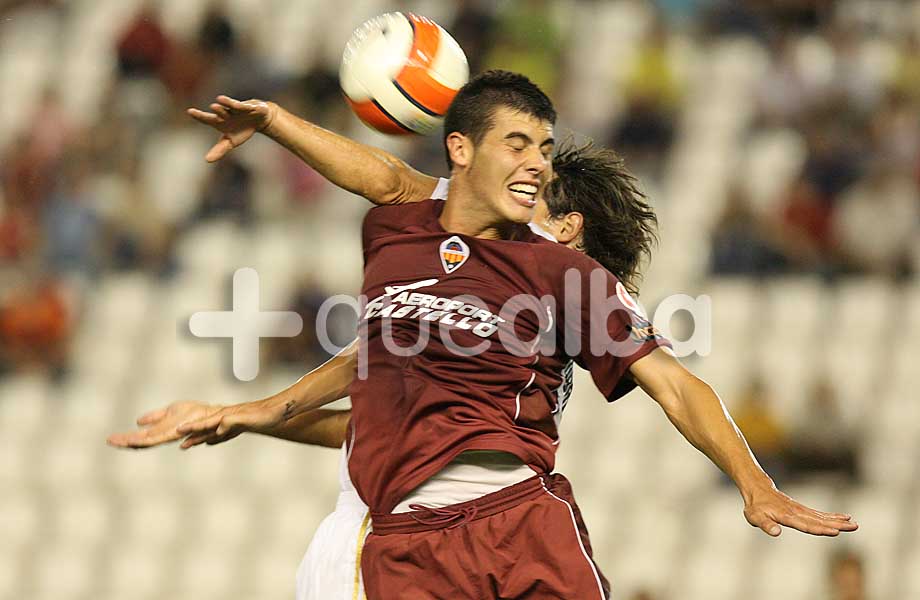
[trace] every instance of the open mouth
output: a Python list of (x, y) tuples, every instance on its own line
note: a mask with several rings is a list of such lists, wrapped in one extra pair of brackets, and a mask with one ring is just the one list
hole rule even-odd
[(514, 183), (507, 187), (511, 193), (512, 197), (522, 205), (526, 207), (530, 208), (536, 205), (536, 196), (538, 189), (536, 185), (525, 183)]

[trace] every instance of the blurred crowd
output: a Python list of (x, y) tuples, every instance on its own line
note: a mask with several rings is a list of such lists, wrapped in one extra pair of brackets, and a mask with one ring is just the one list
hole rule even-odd
[(900, 20), (866, 2), (838, 12), (833, 20), (824, 18), (835, 6), (830, 2), (778, 2), (775, 13), (743, 8), (747, 3), (727, 3), (710, 25), (716, 32), (742, 31), (758, 38), (769, 52), (770, 64), (757, 92), (755, 126), (750, 132), (751, 141), (782, 138), (784, 148), (801, 156), (791, 179), (767, 205), (756, 206), (742, 181), (736, 182), (713, 238), (711, 270), (717, 274), (768, 276), (789, 273), (809, 273), (831, 278), (852, 274), (876, 274), (898, 280), (913, 276), (920, 265), (917, 246), (920, 218), (920, 70), (920, 30), (911, 20)]
[[(767, 198), (755, 198), (741, 176), (733, 183), (711, 240), (711, 273), (718, 275), (769, 276), (790, 273), (812, 273), (831, 278), (853, 273), (875, 273), (898, 280), (912, 276), (917, 269), (920, 210), (920, 35), (917, 28), (859, 1), (843, 5), (819, 0), (787, 0), (767, 3), (706, 0), (662, 0), (658, 3), (636, 2), (650, 11), (653, 22), (625, 66), (620, 95), (623, 105), (592, 135), (617, 149), (652, 188), (668, 164), (687, 84), (674, 59), (675, 47), (688, 41), (700, 47), (725, 37), (742, 35), (764, 46), (770, 64), (759, 86), (750, 143), (780, 139), (783, 152), (798, 157), (790, 182)], [(146, 161), (156, 132), (200, 128), (183, 114), (187, 106), (205, 106), (216, 93), (273, 99), (319, 123), (346, 134), (358, 127), (339, 98), (336, 64), (318, 54), (297, 72), (273, 68), (254, 39), (254, 31), (233, 20), (222, 1), (213, 1), (191, 36), (178, 36), (161, 25), (156, 2), (144, 2), (119, 33), (112, 49), (114, 72), (97, 120), (74, 119), (61, 106), (61, 90), (49, 82), (27, 121), (0, 151), (0, 340), (0, 370), (42, 364), (58, 377), (67, 372), (67, 342), (80, 312), (81, 291), (106, 272), (135, 270), (166, 279), (182, 269), (173, 255), (177, 240), (202, 221), (225, 218), (246, 229), (261, 218), (253, 163), (232, 155), (211, 169), (187, 210), (170, 205), (151, 193)], [(539, 0), (494, 3), (468, 0), (457, 4), (446, 27), (466, 50), (473, 73), (494, 66), (526, 72), (566, 107), (577, 105), (578, 90), (566, 87), (565, 51), (573, 35), (556, 3)], [(321, 197), (328, 184), (289, 154), (275, 148), (270, 175), (283, 182), (288, 212), (302, 210)], [(407, 157), (420, 168), (444, 175), (436, 136), (414, 142)], [(15, 20), (18, 11), (43, 10), (57, 20), (67, 19), (68, 2), (46, 1), (8, 3), (2, 15)], [(328, 290), (299, 290), (290, 303), (302, 305), (305, 297), (322, 298)]]
[[(732, 186), (712, 238), (711, 272), (718, 275), (769, 276), (790, 273), (813, 273), (832, 278), (850, 273), (876, 273), (896, 279), (909, 277), (917, 270), (920, 211), (920, 32), (864, 2), (844, 11), (831, 2), (803, 0), (764, 3), (692, 0), (663, 0), (652, 7), (654, 21), (626, 66), (621, 93), (623, 104), (593, 135), (617, 149), (650, 185), (661, 175), (680, 124), (680, 107), (687, 85), (675, 68), (673, 45), (683, 39), (702, 46), (722, 37), (743, 35), (763, 45), (771, 62), (758, 90), (751, 142), (779, 139), (784, 150), (799, 157), (793, 178), (769, 198), (755, 198), (741, 176)], [(295, 73), (272, 68), (259, 51), (252, 33), (231, 18), (222, 2), (212, 2), (193, 35), (180, 38), (161, 25), (155, 2), (144, 3), (119, 34), (113, 49), (115, 71), (96, 122), (75, 122), (60, 105), (61, 89), (49, 84), (28, 121), (0, 151), (2, 163), (0, 202), (0, 370), (42, 364), (58, 377), (66, 372), (68, 339), (80, 310), (81, 290), (107, 271), (141, 270), (165, 278), (182, 268), (174, 259), (175, 242), (186, 232), (207, 219), (229, 218), (244, 229), (260, 218), (252, 164), (232, 156), (211, 169), (190, 210), (177, 210), (151, 197), (143, 163), (154, 132), (198, 127), (182, 114), (185, 107), (206, 105), (216, 93), (273, 99), (325, 126), (348, 133), (356, 127), (339, 95), (335, 64), (317, 57)], [(524, 71), (567, 107), (579, 91), (565, 88), (565, 49), (571, 35), (554, 3), (538, 0), (496, 3), (460, 1), (447, 28), (465, 49), (474, 73), (492, 66)], [(273, 158), (292, 212), (311, 204), (325, 191), (325, 181), (280, 149)], [(417, 140), (408, 157), (421, 168), (443, 175), (437, 138)], [(41, 9), (62, 20), (67, 18), (68, 3), (47, 0), (9, 4), (4, 17), (14, 19), (17, 11)], [(292, 305), (311, 295), (321, 299), (326, 290), (299, 290)]]

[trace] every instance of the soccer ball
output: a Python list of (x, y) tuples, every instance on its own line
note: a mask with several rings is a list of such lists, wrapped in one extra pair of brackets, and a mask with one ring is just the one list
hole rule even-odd
[(458, 90), (469, 79), (469, 67), (464, 53), (455, 40), (432, 20), (417, 15), (394, 12), (375, 17), (355, 30), (345, 49), (340, 70), (340, 83), (346, 99), (357, 116), (370, 127), (387, 134), (430, 134), (438, 128), (449, 105)]

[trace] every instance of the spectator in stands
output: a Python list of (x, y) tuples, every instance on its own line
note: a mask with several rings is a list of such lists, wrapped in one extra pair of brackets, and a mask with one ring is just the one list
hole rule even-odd
[(825, 273), (833, 270), (834, 257), (830, 254), (833, 248), (832, 231), (832, 219), (833, 205), (822, 196), (817, 187), (805, 177), (799, 177), (788, 187), (778, 222), (783, 252), (796, 269), (816, 273)]
[(838, 250), (849, 267), (855, 271), (901, 276), (908, 274), (911, 268), (910, 257), (911, 245), (920, 233), (920, 198), (916, 184), (908, 173), (903, 173), (882, 157), (875, 162), (865, 178), (851, 187), (843, 196), (833, 216), (833, 231)]
[(808, 402), (807, 412), (801, 424), (793, 430), (787, 452), (787, 465), (791, 474), (805, 476), (817, 474), (836, 474), (851, 482), (856, 480), (858, 475), (857, 456), (858, 444), (856, 435), (853, 429), (844, 419), (841, 413), (835, 389), (828, 380), (821, 379), (812, 388)]
[(172, 48), (172, 43), (161, 26), (154, 2), (147, 0), (142, 6), (133, 20), (119, 38), (116, 47), (119, 74), (124, 77), (156, 77), (165, 65)]
[(675, 136), (675, 122), (680, 96), (680, 85), (669, 61), (668, 49), (669, 37), (663, 20), (657, 17), (653, 29), (639, 48), (630, 69), (624, 87), (627, 106), (624, 116), (614, 129), (610, 144), (627, 159), (632, 169), (652, 175), (657, 175)]
[(74, 273), (86, 277), (96, 276), (100, 264), (99, 241), (100, 221), (97, 215), (95, 198), (89, 185), (91, 164), (79, 156), (80, 151), (75, 148), (72, 155), (64, 160), (58, 186), (47, 205), (43, 218), (45, 251), (49, 267), (56, 273)]
[(14, 202), (12, 198), (0, 196), (0, 267), (5, 263), (13, 263), (23, 258), (35, 246), (38, 235), (36, 225), (31, 213), (23, 209), (21, 203)]
[(0, 372), (8, 370), (23, 370), (36, 367), (46, 370), (53, 380), (61, 381), (67, 372), (69, 343), (73, 328), (73, 316), (66, 302), (63, 285), (53, 278), (33, 273), (27, 279), (7, 290), (0, 297)]
[[(296, 368), (314, 368), (332, 356), (324, 350), (320, 342), (317, 319), (321, 305), (329, 296), (315, 277), (309, 276), (303, 279), (293, 295), (292, 300), (287, 309), (300, 315), (303, 322), (303, 329), (298, 336), (287, 338), (272, 338), (270, 345), (270, 353), (273, 358), (284, 365)], [(332, 340), (345, 347), (352, 339)], [(334, 332), (327, 331), (327, 335), (334, 336)], [(350, 333), (353, 337), (353, 327)]]
[(862, 557), (852, 550), (842, 550), (833, 554), (830, 561), (828, 573), (831, 600), (866, 600), (866, 579), (864, 563)]
[[(920, 109), (920, 98), (912, 99), (906, 90), (892, 86), (872, 116), (869, 131), (871, 150), (870, 154), (874, 160), (884, 160), (892, 167), (901, 170), (909, 175), (913, 170), (920, 159), (920, 122), (916, 117)], [(870, 162), (869, 167), (875, 166)]]
[(157, 275), (167, 275), (173, 266), (172, 247), (176, 232), (149, 197), (140, 178), (140, 160), (129, 152), (124, 155), (118, 165), (109, 172), (98, 175), (94, 183), (99, 196), (100, 216), (104, 222), (107, 265), (116, 270), (140, 269)]
[(899, 48), (898, 63), (894, 77), (893, 85), (896, 90), (915, 104), (920, 103), (920, 32), (911, 32), (901, 43)]
[(765, 19), (761, 11), (756, 10), (755, 5), (751, 3), (728, 0), (711, 0), (704, 6), (704, 17), (702, 23), (704, 36), (717, 35), (748, 35), (760, 39), (766, 39), (770, 25)]
[(754, 379), (749, 384), (747, 389), (742, 395), (738, 407), (732, 410), (735, 421), (747, 440), (751, 449), (762, 466), (778, 484), (782, 480), (786, 472), (784, 458), (787, 447), (787, 435), (784, 426), (775, 415), (770, 404), (770, 397), (761, 379)]
[(552, 97), (559, 83), (561, 59), (562, 37), (547, 0), (524, 0), (520, 2), (502, 4), (498, 16), (498, 24), (491, 53), (486, 60), (489, 68), (499, 68), (524, 73)]
[(480, 0), (460, 0), (453, 23), (448, 29), (458, 43), (464, 50), (469, 62), (470, 72), (474, 74), (483, 71), (483, 61), (490, 53), (494, 44), (496, 32), (496, 22), (493, 3)]
[(804, 166), (803, 177), (815, 190), (821, 200), (827, 204), (833, 204), (840, 192), (859, 178), (861, 172), (864, 148), (860, 147), (858, 140), (865, 138), (865, 132), (861, 127), (862, 123), (858, 116), (853, 114), (845, 100), (839, 97), (827, 100), (804, 117), (806, 121), (806, 140), (808, 148), (808, 157)]
[(226, 216), (235, 220), (238, 224), (246, 226), (251, 225), (253, 220), (252, 177), (251, 169), (232, 155), (218, 162), (209, 173), (209, 178), (205, 185), (194, 219), (205, 219)]
[(747, 198), (740, 186), (736, 185), (730, 189), (724, 211), (712, 234), (712, 248), (710, 260), (710, 268), (713, 273), (719, 275), (742, 275), (767, 276), (784, 272), (788, 267), (788, 262), (784, 254), (771, 240), (767, 229), (752, 211)]
[(765, 74), (760, 80), (757, 88), (758, 108), (768, 122), (795, 127), (799, 124), (803, 112), (813, 103), (818, 91), (814, 82), (807, 78), (799, 63), (799, 38), (787, 32), (777, 32), (769, 41), (770, 63)]
[(206, 53), (218, 57), (231, 54), (237, 50), (237, 32), (229, 17), (219, 4), (212, 2), (208, 7), (198, 32), (198, 47)]

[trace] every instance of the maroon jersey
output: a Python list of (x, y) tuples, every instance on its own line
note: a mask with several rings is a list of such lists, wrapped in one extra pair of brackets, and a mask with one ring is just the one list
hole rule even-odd
[[(409, 492), (442, 469), (463, 450), (508, 451), (540, 473), (552, 472), (558, 435), (556, 421), (566, 366), (572, 359), (590, 371), (597, 386), (611, 402), (635, 387), (626, 372), (631, 363), (667, 342), (652, 329), (617, 279), (589, 257), (528, 232), (520, 241), (480, 239), (446, 232), (438, 221), (444, 202), (429, 201), (370, 209), (363, 226), (364, 272), (361, 335), (367, 362), (367, 379), (356, 379), (350, 389), (353, 407), (349, 468), (356, 490), (374, 513), (389, 513)], [(592, 276), (595, 296), (600, 287), (604, 302), (592, 300)]]

